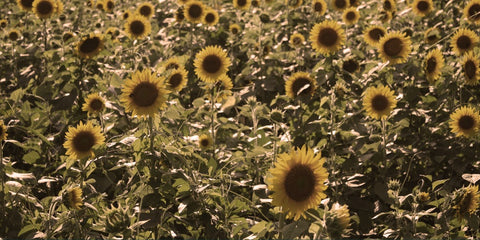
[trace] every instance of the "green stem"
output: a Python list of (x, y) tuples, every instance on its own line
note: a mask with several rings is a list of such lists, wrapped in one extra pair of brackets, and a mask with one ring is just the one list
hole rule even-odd
[(279, 223), (279, 227), (278, 231), (279, 235), (278, 239), (283, 239), (283, 230), (285, 222), (285, 214), (282, 208), (282, 212), (280, 216)]
[[(329, 165), (332, 169), (332, 179), (337, 180), (336, 175), (336, 163), (335, 158), (336, 160), (335, 145), (334, 147), (335, 139), (334, 134), (336, 121), (335, 123), (335, 102), (336, 100), (334, 91), (332, 89), (332, 92), (330, 96), (330, 147), (330, 161)], [(338, 185), (340, 184), (335, 184), (335, 190), (333, 196), (333, 197), (336, 202), (338, 195)]]
[(382, 118), (381, 120), (382, 134), (382, 146), (384, 162), (384, 170), (386, 174), (387, 168), (387, 153), (386, 148), (387, 136), (386, 131), (387, 133), (386, 118)]
[[(4, 141), (0, 140), (0, 179), (1, 183), (2, 191), (0, 192), (1, 212), (6, 212), (5, 192), (5, 168), (3, 164), (3, 142)], [(6, 215), (4, 214), (2, 214), (2, 218), (1, 225), (0, 234), (3, 234), (5, 231)]]
[(149, 116), (148, 126), (149, 126), (150, 143), (150, 150), (153, 156), (155, 156), (154, 145), (154, 138), (153, 121), (153, 117), (151, 116)]
[(216, 148), (216, 144), (215, 125), (215, 117), (216, 113), (215, 108), (215, 84), (212, 88), (211, 93), (211, 123), (212, 141), (212, 148), (213, 148), (212, 152), (212, 156), (213, 160), (216, 160), (215, 150)]

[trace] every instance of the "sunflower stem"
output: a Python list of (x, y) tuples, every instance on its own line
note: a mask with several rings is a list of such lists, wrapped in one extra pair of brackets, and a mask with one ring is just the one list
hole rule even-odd
[(278, 235), (279, 233), (278, 239), (283, 239), (283, 230), (285, 222), (285, 214), (282, 210), (282, 214), (281, 212), (279, 222)]
[(215, 84), (214, 84), (211, 91), (211, 123), (212, 141), (212, 148), (213, 148), (212, 152), (212, 156), (213, 160), (216, 160), (215, 152), (216, 146), (215, 126), (215, 117), (216, 113), (215, 108)]
[[(0, 212), (2, 212), (6, 213), (5, 191), (5, 169), (3, 163), (3, 142), (4, 141), (0, 140), (0, 178), (2, 190), (0, 193), (0, 197), (1, 207)], [(2, 226), (0, 230), (2, 234), (5, 232), (6, 214), (2, 214), (2, 220), (0, 225)]]
[[(334, 143), (335, 141), (334, 137), (335, 131), (335, 103), (336, 99), (335, 97), (335, 93), (332, 88), (332, 91), (330, 95), (330, 158), (330, 162), (329, 164), (332, 169), (332, 179), (337, 180), (336, 175), (336, 160), (335, 162), (336, 156)], [(335, 190), (333, 196), (333, 197), (336, 202), (338, 195), (338, 184), (335, 183)]]
[(155, 156), (154, 145), (154, 134), (153, 130), (154, 132), (153, 125), (153, 117), (151, 116), (149, 116), (148, 127), (149, 127), (150, 143), (150, 149), (152, 156)]
[(381, 120), (382, 134), (382, 150), (384, 161), (384, 170), (386, 174), (387, 168), (387, 155), (386, 142), (387, 138), (386, 134), (387, 130), (386, 122), (386, 118), (382, 118)]

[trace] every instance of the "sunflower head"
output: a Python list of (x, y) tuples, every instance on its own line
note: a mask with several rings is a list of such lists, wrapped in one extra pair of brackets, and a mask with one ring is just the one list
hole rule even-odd
[(382, 3), (382, 7), (384, 11), (391, 12), (396, 12), (397, 8), (396, 7), (396, 1), (394, 0), (383, 0)]
[(214, 86), (216, 89), (217, 96), (216, 97), (216, 102), (221, 102), (226, 99), (232, 94), (231, 89), (233, 88), (233, 84), (231, 79), (226, 74), (221, 76), (220, 76)]
[(466, 52), (470, 51), (478, 44), (479, 40), (477, 34), (473, 31), (469, 29), (463, 28), (461, 28), (454, 34), (451, 40), (451, 46), (456, 54), (458, 55), (462, 55)]
[(324, 15), (327, 9), (327, 5), (325, 1), (326, 0), (313, 0), (312, 3), (312, 7), (313, 11), (321, 16)]
[(420, 203), (425, 203), (429, 201), (430, 200), (430, 196), (428, 192), (418, 192), (415, 198), (416, 201)]
[(176, 22), (181, 22), (185, 19), (184, 10), (181, 6), (180, 9), (179, 7), (175, 13), (175, 18)]
[(363, 102), (363, 106), (366, 111), (368, 115), (375, 119), (385, 119), (389, 116), (391, 112), (396, 106), (397, 101), (395, 98), (394, 93), (390, 88), (386, 86), (381, 85), (377, 87), (368, 87), (364, 93)]
[(459, 194), (459, 200), (457, 204), (453, 208), (457, 210), (457, 215), (459, 218), (463, 218), (465, 216), (470, 215), (475, 213), (479, 206), (480, 197), (480, 193), (478, 191), (478, 186), (474, 185), (470, 185), (470, 186), (460, 189)]
[(82, 189), (78, 187), (77, 187), (67, 190), (67, 192), (68, 206), (73, 209), (79, 210), (83, 206), (82, 195)]
[(390, 21), (393, 17), (393, 13), (389, 11), (382, 11), (377, 15), (379, 16), (379, 20), (383, 23), (386, 23)]
[(300, 149), (291, 149), (290, 153), (284, 153), (279, 155), (274, 167), (269, 170), (269, 175), (266, 180), (269, 190), (273, 191), (272, 198), (273, 205), (282, 207), (283, 211), (287, 212), (287, 217), (296, 220), (303, 216), (306, 210), (317, 207), (321, 200), (327, 196), (324, 193), (327, 187), (324, 183), (328, 179), (328, 174), (326, 170), (323, 166), (326, 158), (322, 158), (320, 153), (315, 154), (312, 150), (304, 146)]
[(475, 109), (471, 107), (463, 106), (450, 115), (451, 120), (449, 124), (452, 132), (456, 134), (459, 138), (461, 136), (470, 137), (474, 137), (478, 131), (480, 120), (480, 115)]
[(148, 36), (151, 32), (151, 24), (149, 20), (143, 16), (138, 14), (136, 14), (128, 18), (124, 26), (126, 32), (128, 36), (132, 39), (142, 39)]
[(241, 27), (237, 24), (231, 24), (229, 27), (229, 31), (233, 34), (235, 35), (240, 33), (241, 31)]
[(398, 31), (392, 31), (394, 32), (389, 32), (384, 35), (379, 41), (377, 47), (379, 48), (380, 56), (384, 62), (389, 61), (390, 64), (394, 64), (403, 63), (407, 61), (408, 56), (411, 51), (411, 47), (412, 43), (409, 36), (408, 38), (405, 34)]
[(95, 5), (96, 9), (103, 11), (104, 9), (104, 2), (102, 1), (97, 1)]
[(427, 80), (431, 83), (433, 83), (441, 76), (441, 72), (444, 66), (444, 60), (442, 52), (437, 48), (435, 48), (427, 54), (424, 64), (424, 68)]
[(337, 10), (342, 11), (348, 8), (349, 6), (349, 0), (332, 0), (332, 2), (331, 2), (334, 9)]
[(123, 20), (127, 20), (129, 17), (133, 15), (131, 11), (129, 10), (124, 10), (122, 14), (122, 18)]
[(291, 46), (295, 48), (298, 48), (304, 45), (305, 39), (303, 35), (299, 33), (295, 33), (291, 35), (290, 38), (289, 42)]
[(34, 0), (17, 0), (17, 4), (22, 10), (27, 11), (32, 11), (33, 5)]
[(9, 40), (11, 41), (15, 41), (19, 40), (21, 36), (19, 31), (16, 29), (11, 29), (11, 30), (7, 32), (9, 33), (7, 35)]
[(98, 34), (90, 33), (89, 35), (85, 37), (79, 42), (78, 42), (76, 50), (77, 50), (77, 54), (82, 58), (87, 58), (87, 59), (95, 57), (103, 48), (104, 46), (104, 41), (102, 36)]
[(349, 5), (352, 6), (356, 7), (360, 5), (361, 1), (362, 0), (349, 0)]
[(183, 68), (183, 65), (181, 63), (179, 58), (175, 56), (168, 59), (162, 64), (162, 68), (166, 71), (173, 70), (181, 68)]
[(435, 27), (433, 27), (426, 30), (424, 36), (425, 42), (428, 44), (434, 44), (438, 42), (441, 38), (440, 31)]
[(181, 68), (180, 68), (173, 70), (169, 75), (166, 81), (167, 88), (172, 91), (178, 92), (182, 90), (186, 85), (188, 80), (187, 77), (188, 73), (185, 69)]
[(259, 7), (260, 5), (260, 1), (258, 0), (252, 0), (251, 3), (252, 7)]
[(1, 19), (0, 22), (0, 29), (5, 29), (7, 27), (8, 23), (9, 22), (5, 19)]
[(154, 7), (151, 3), (147, 2), (142, 2), (137, 8), (136, 13), (148, 19), (149, 18), (153, 16), (154, 12)]
[(7, 129), (5, 125), (4, 124), (3, 120), (0, 120), (0, 141), (2, 140), (6, 140), (8, 135), (7, 133)]
[(327, 232), (330, 238), (334, 239), (338, 239), (342, 237), (342, 233), (346, 231), (349, 226), (350, 221), (350, 217), (349, 210), (347, 205), (341, 205), (338, 203), (334, 203), (332, 207), (329, 211), (326, 212), (326, 224)]
[(110, 39), (114, 39), (119, 36), (120, 32), (116, 27), (109, 27), (105, 32), (106, 35), (111, 37), (110, 38)]
[(86, 99), (84, 105), (83, 103), (82, 109), (83, 111), (87, 111), (90, 116), (90, 114), (94, 114), (94, 115), (102, 112), (105, 108), (105, 100), (96, 93), (95, 93), (88, 95)]
[(210, 26), (213, 26), (217, 24), (219, 20), (219, 16), (217, 11), (211, 8), (210, 8), (205, 11), (204, 20), (203, 18), (204, 23)]
[(358, 71), (360, 66), (357, 60), (353, 58), (349, 58), (351, 59), (348, 59), (343, 62), (342, 69), (351, 74), (352, 74)]
[(243, 10), (247, 10), (251, 5), (251, 0), (233, 0), (233, 6), (236, 8)]
[(193, 23), (199, 23), (203, 21), (205, 13), (205, 8), (206, 8), (202, 2), (197, 0), (189, 0), (185, 5), (184, 12), (185, 18), (189, 21)]
[(347, 25), (352, 25), (358, 22), (360, 15), (356, 8), (354, 7), (349, 7), (343, 12), (342, 16), (343, 22)]
[(472, 52), (474, 51), (472, 51), (467, 53), (463, 56), (462, 63), (463, 69), (466, 81), (465, 83), (468, 85), (477, 85), (479, 81), (480, 75), (480, 62), (477, 55)]
[(341, 48), (344, 43), (346, 38), (343, 30), (339, 23), (332, 20), (328, 20), (323, 22), (315, 24), (311, 31), (309, 39), (312, 43), (312, 48), (317, 52), (321, 54), (328, 55), (336, 52), (341, 49)]
[(165, 88), (164, 79), (157, 77), (149, 68), (142, 71), (136, 71), (131, 78), (126, 80), (122, 89), (122, 93), (120, 100), (123, 104), (127, 112), (132, 112), (132, 115), (137, 115), (141, 117), (152, 116), (158, 113), (160, 109), (164, 108), (166, 105), (167, 96), (170, 91)]
[(418, 16), (423, 17), (430, 13), (433, 9), (433, 4), (432, 0), (414, 0), (411, 6), (414, 13)]
[(105, 0), (104, 3), (103, 8), (104, 6), (104, 11), (109, 12), (109, 13), (113, 12), (113, 8), (115, 7), (115, 3), (114, 0)]
[(194, 62), (195, 70), (196, 75), (203, 81), (208, 82), (214, 82), (222, 75), (226, 74), (228, 68), (231, 64), (230, 59), (227, 57), (227, 53), (223, 49), (218, 46), (208, 46), (196, 54)]
[(98, 146), (104, 143), (105, 139), (104, 135), (102, 134), (99, 126), (95, 126), (89, 121), (85, 124), (81, 123), (75, 127), (70, 126), (66, 135), (66, 141), (63, 146), (67, 149), (66, 154), (71, 158), (76, 159), (89, 158), (94, 156), (93, 149)]
[(285, 0), (285, 4), (290, 8), (292, 9), (297, 8), (301, 6), (303, 2), (303, 0)]
[(56, 11), (57, 7), (57, 2), (54, 0), (34, 0), (33, 3), (33, 11), (36, 15), (38, 17), (42, 19), (46, 19), (51, 17)]
[(300, 96), (305, 97), (313, 95), (315, 91), (316, 87), (316, 83), (315, 79), (311, 78), (309, 74), (305, 72), (297, 72), (292, 75), (285, 83), (285, 91), (287, 95), (291, 98), (295, 98)]
[(369, 27), (364, 31), (363, 35), (365, 42), (371, 46), (376, 47), (378, 44), (381, 38), (386, 34), (386, 29), (383, 27), (378, 25), (374, 25)]
[(464, 11), (464, 17), (468, 19), (471, 23), (478, 24), (480, 23), (480, 0), (472, 0), (465, 6)]
[(67, 31), (69, 32), (65, 32), (62, 36), (63, 43), (64, 41), (65, 43), (68, 42), (73, 39), (75, 35), (74, 34), (73, 32)]
[(213, 144), (213, 140), (211, 136), (206, 134), (203, 134), (199, 136), (198, 144), (199, 146), (202, 150), (206, 150), (210, 148)]
[[(60, 0), (56, 0), (56, 7), (57, 5), (55, 12), (58, 15), (62, 14), (64, 9), (64, 5), (62, 1)], [(64, 15), (61, 15), (60, 18), (63, 22), (65, 19), (62, 20), (62, 16), (63, 16), (64, 19), (65, 17)]]

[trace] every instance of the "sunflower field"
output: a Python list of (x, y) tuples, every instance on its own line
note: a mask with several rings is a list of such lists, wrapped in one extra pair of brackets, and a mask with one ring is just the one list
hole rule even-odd
[(479, 181), (480, 177), (480, 29), (480, 0), (76, 0), (6, 0), (0, 2), (0, 160), (0, 239), (263, 239), (338, 239), (342, 238), (463, 239), (480, 239)]

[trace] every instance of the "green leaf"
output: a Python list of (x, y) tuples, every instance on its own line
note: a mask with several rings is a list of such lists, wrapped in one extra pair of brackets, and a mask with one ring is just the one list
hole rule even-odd
[(442, 180), (438, 180), (433, 182), (432, 185), (432, 189), (435, 190), (437, 186), (439, 186), (443, 184), (450, 179), (444, 179)]
[(20, 231), (17, 236), (21, 236), (26, 233), (36, 230), (38, 230), (38, 229), (40, 225), (38, 224), (29, 224), (31, 225), (27, 225), (23, 227)]
[(40, 158), (40, 155), (35, 151), (31, 151), (29, 152), (22, 157), (24, 158), (22, 158), (26, 163), (33, 164), (37, 161), (36, 160)]
[(285, 239), (292, 239), (301, 237), (301, 234), (306, 231), (309, 228), (310, 224), (311, 223), (304, 220), (300, 220), (287, 225), (283, 228), (284, 238)]

